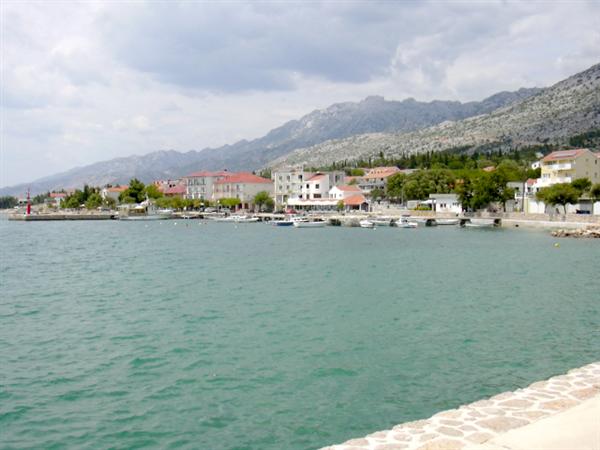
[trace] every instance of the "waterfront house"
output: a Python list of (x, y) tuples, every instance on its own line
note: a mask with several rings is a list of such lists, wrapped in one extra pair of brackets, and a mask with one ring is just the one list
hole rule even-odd
[(356, 211), (369, 212), (369, 204), (366, 198), (363, 194), (356, 194), (345, 198), (343, 201), (344, 210), (348, 212), (351, 211)]
[(335, 171), (333, 172), (319, 172), (306, 179), (303, 185), (301, 199), (308, 200), (325, 199), (329, 197), (329, 190), (333, 187), (344, 183), (345, 173), (340, 171)]
[(385, 190), (388, 178), (393, 175), (402, 171), (397, 167), (392, 166), (388, 167), (378, 167), (369, 169), (367, 173), (358, 179), (358, 184), (362, 191), (367, 194), (371, 192), (372, 190), (377, 189)]
[(64, 192), (51, 192), (49, 198), (49, 203), (53, 205), (53, 206), (60, 207), (62, 202), (63, 201), (64, 201), (67, 196), (68, 195)]
[(275, 204), (277, 209), (287, 206), (288, 199), (294, 198), (299, 199), (303, 199), (303, 186), (306, 180), (312, 177), (314, 173), (304, 171), (302, 167), (283, 169), (272, 173), (272, 179), (274, 183), (274, 198)]
[(243, 173), (230, 173), (226, 176), (213, 182), (213, 193), (212, 200), (218, 200), (226, 198), (237, 198), (239, 203), (236, 209), (250, 209), (253, 204), (254, 197), (261, 191), (266, 191), (272, 198), (274, 190), (272, 180), (268, 179), (249, 173), (241, 172)]
[(101, 191), (100, 193), (103, 200), (105, 200), (108, 198), (112, 198), (117, 204), (119, 201), (119, 197), (122, 192), (128, 189), (128, 186), (118, 186), (114, 187), (104, 187)]
[(329, 198), (336, 200), (343, 200), (352, 196), (362, 194), (361, 190), (358, 186), (354, 185), (342, 185), (338, 186), (335, 186), (329, 190)]
[(213, 186), (215, 182), (224, 178), (232, 174), (226, 171), (219, 171), (215, 172), (205, 171), (200, 171), (189, 174), (183, 177), (182, 180), (186, 188), (185, 198), (190, 199), (204, 199), (209, 200), (213, 198)]
[(173, 186), (163, 188), (162, 192), (165, 197), (169, 197), (172, 198), (176, 197), (180, 198), (184, 198), (186, 194), (187, 190), (186, 185), (182, 184), (178, 184)]
[(460, 214), (462, 211), (462, 206), (459, 200), (457, 195), (452, 193), (435, 193), (429, 195), (429, 199), (426, 203), (430, 204), (432, 211), (440, 213), (449, 213)]

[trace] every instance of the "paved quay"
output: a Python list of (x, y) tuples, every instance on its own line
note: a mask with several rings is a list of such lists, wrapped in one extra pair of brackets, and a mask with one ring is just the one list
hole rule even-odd
[(596, 362), (569, 372), (512, 392), (507, 392), (454, 409), (441, 412), (427, 419), (397, 425), (390, 430), (379, 431), (362, 438), (350, 440), (342, 444), (324, 447), (323, 450), (536, 450), (600, 450), (600, 362)]

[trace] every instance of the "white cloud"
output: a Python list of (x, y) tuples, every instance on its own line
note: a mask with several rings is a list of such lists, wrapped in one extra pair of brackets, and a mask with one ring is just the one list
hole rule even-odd
[(360, 100), (368, 95), (382, 95), (389, 99), (416, 98), (420, 100), (445, 99), (469, 100), (482, 98), (500, 90), (548, 85), (600, 61), (599, 3), (593, 2), (519, 3), (501, 1), (481, 3), (451, 2), (345, 2), (301, 3), (81, 2), (74, 3), (4, 2), (2, 7), (1, 68), (2, 79), (0, 185), (9, 185), (103, 159), (169, 148), (185, 151), (258, 137), (284, 122), (335, 102)]

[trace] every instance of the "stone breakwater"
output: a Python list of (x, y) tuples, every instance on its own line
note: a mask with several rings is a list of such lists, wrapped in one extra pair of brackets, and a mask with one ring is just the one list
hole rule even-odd
[(592, 397), (600, 394), (600, 361), (580, 368), (572, 370), (565, 375), (557, 376), (544, 381), (534, 383), (526, 388), (504, 393), (451, 410), (441, 412), (428, 419), (401, 424), (389, 430), (376, 432), (363, 438), (350, 440), (342, 444), (326, 447), (322, 450), (458, 450), (470, 445), (483, 443), (511, 429), (519, 428), (573, 407)]
[(583, 229), (561, 229), (551, 232), (552, 236), (557, 237), (593, 238), (600, 238), (600, 226), (598, 227), (590, 227)]

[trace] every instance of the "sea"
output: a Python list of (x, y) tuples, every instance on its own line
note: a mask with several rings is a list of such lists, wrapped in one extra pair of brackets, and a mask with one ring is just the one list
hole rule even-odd
[(391, 427), (546, 378), (600, 359), (600, 240), (554, 239), (548, 232), (519, 229), (462, 229), (450, 226), (414, 229), (329, 227), (318, 229), (277, 228), (263, 223), (236, 224), (186, 220), (142, 222), (97, 221), (67, 222), (11, 222), (0, 219), (0, 448), (73, 449), (315, 449)]

